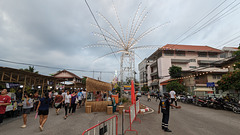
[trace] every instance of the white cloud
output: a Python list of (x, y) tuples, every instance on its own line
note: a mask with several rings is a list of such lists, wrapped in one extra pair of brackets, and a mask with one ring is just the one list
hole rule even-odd
[[(0, 58), (14, 61), (46, 65), (56, 67), (90, 70), (95, 70), (110, 71), (119, 70), (120, 65), (113, 55), (93, 63), (95, 59), (112, 51), (108, 48), (95, 48), (81, 49), (86, 45), (93, 44), (100, 40), (100, 39), (92, 35), (94, 31), (99, 32), (99, 29), (92, 27), (91, 24), (95, 24), (94, 20), (89, 11), (84, 1), (68, 0), (33, 0), (35, 1), (24, 0), (20, 1), (16, 0), (0, 1)], [(144, 0), (114, 0), (115, 5), (119, 15), (120, 20), (124, 29), (127, 27), (128, 20), (133, 18), (139, 4), (142, 2), (141, 11), (145, 6), (149, 14), (141, 28), (140, 33), (149, 28), (171, 20), (171, 23), (152, 33), (139, 42), (139, 45), (163, 45), (168, 43), (172, 43), (175, 39), (223, 1), (215, 0)], [(183, 44), (187, 44), (208, 45), (214, 47), (221, 45), (220, 41), (224, 39), (228, 40), (234, 37), (230, 37), (240, 29), (239, 20), (239, 9), (205, 28), (194, 35), (181, 42)], [(105, 29), (110, 30), (109, 26), (96, 14), (96, 10), (100, 12), (119, 30), (119, 26), (112, 4), (112, 0), (88, 0), (89, 4), (99, 23)], [(137, 53), (144, 59), (156, 50), (138, 50)], [(46, 74), (52, 73), (58, 71), (55, 69), (49, 69), (36, 67), (41, 73)], [(26, 68), (22, 65), (16, 65), (0, 62), (0, 66), (6, 66), (18, 68)], [(222, 7), (215, 11), (215, 14), (232, 2), (231, 0), (223, 4)], [(113, 75), (106, 74), (102, 74), (103, 80), (109, 80)], [(235, 40), (226, 46), (237, 46), (240, 40)], [(92, 73), (77, 72), (75, 74), (92, 76)], [(141, 60), (136, 57), (136, 71), (137, 65)], [(211, 18), (211, 16), (203, 20), (202, 24)], [(190, 32), (193, 32), (200, 24)], [(120, 61), (119, 55), (116, 55)]]

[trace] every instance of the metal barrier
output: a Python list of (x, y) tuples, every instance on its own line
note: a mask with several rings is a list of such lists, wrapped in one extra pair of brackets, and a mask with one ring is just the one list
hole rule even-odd
[(140, 100), (136, 101), (136, 115), (139, 113), (140, 109)]
[(138, 134), (137, 130), (133, 129), (132, 124), (135, 119), (136, 119), (136, 115), (135, 108), (136, 110), (135, 105), (136, 104), (132, 104), (129, 108), (129, 113), (130, 127), (128, 128), (127, 129), (124, 133), (124, 134), (128, 131), (135, 131), (136, 133), (137, 134)]
[(106, 120), (88, 129), (83, 132), (82, 135), (106, 135), (104, 134), (111, 135), (118, 135), (118, 118), (116, 114), (115, 116), (113, 116)]

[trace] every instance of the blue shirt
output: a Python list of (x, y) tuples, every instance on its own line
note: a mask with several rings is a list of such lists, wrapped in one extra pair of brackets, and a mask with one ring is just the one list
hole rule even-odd
[(40, 100), (41, 104), (40, 105), (39, 110), (49, 110), (49, 104), (51, 101), (50, 97), (49, 99), (48, 97), (48, 102), (45, 101), (45, 98), (41, 98)]

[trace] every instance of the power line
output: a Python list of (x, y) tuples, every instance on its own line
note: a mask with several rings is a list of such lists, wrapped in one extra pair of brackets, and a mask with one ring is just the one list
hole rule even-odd
[(43, 65), (35, 64), (26, 63), (22, 62), (17, 62), (8, 60), (0, 59), (0, 61), (8, 63), (17, 64), (22, 65), (33, 66), (45, 68), (54, 69), (60, 69), (60, 70), (64, 69), (72, 71), (88, 72), (92, 72), (107, 73), (113, 73), (115, 72), (107, 71), (94, 71), (96, 70), (92, 71), (85, 70), (79, 69), (73, 69), (69, 68), (65, 69), (67, 68), (56, 67)]
[(225, 0), (216, 7), (212, 10), (206, 15), (192, 26), (186, 31), (184, 33), (177, 37), (178, 38), (173, 41), (174, 43), (176, 41), (188, 32), (200, 23), (205, 19), (216, 10), (226, 2), (226, 0)]
[[(114, 52), (112, 48), (109, 44), (109, 43), (104, 34), (99, 24), (92, 11), (87, 1), (88, 0), (85, 0), (85, 2), (88, 8), (91, 13), (91, 14), (94, 19), (94, 20), (99, 28), (104, 38), (104, 39), (110, 48), (113, 54), (113, 52)], [(118, 62), (119, 64), (119, 60), (117, 58), (115, 52), (114, 55)]]
[[(228, 5), (214, 16), (208, 20), (208, 21), (203, 24), (196, 30), (188, 35), (177, 43), (178, 44), (183, 41), (195, 34), (197, 33), (208, 26), (224, 17), (228, 15), (237, 10), (238, 9), (233, 9), (236, 8), (240, 3), (240, 2), (236, 4), (231, 8), (228, 10), (227, 9), (233, 4), (236, 0), (234, 1)], [(221, 14), (223, 15), (217, 16), (222, 13), (223, 12), (225, 13)], [(224, 12), (226, 10), (228, 11)]]

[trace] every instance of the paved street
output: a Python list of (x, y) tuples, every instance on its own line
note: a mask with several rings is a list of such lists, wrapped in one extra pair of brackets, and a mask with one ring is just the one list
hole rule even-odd
[[(136, 121), (133, 123), (133, 127), (139, 132), (139, 135), (156, 135), (160, 134), (191, 135), (238, 135), (240, 130), (240, 115), (229, 111), (220, 110), (216, 110), (208, 108), (202, 107), (198, 107), (193, 105), (178, 103), (183, 107), (180, 109), (171, 109), (169, 128), (174, 132), (170, 133), (166, 133), (161, 130), (161, 115), (158, 115), (156, 109), (157, 111), (158, 103), (153, 98), (151, 102), (147, 102), (145, 96), (141, 97), (141, 102), (154, 109), (154, 113), (137, 116), (141, 119), (141, 124)], [(74, 135), (81, 134), (85, 130), (94, 125), (112, 116), (113, 115), (106, 115), (106, 112), (100, 113), (96, 113), (86, 114), (84, 108), (80, 108), (82, 109), (77, 110), (77, 113), (71, 116), (66, 120), (63, 119), (64, 110), (62, 109), (59, 116), (55, 114), (54, 109), (50, 109), (50, 113), (48, 121), (47, 121), (43, 132), (40, 132), (38, 126), (38, 118), (36, 121), (34, 118), (35, 113), (32, 112), (28, 117), (28, 125), (26, 129), (21, 129), (22, 121), (21, 117), (9, 119), (5, 119), (4, 123), (0, 127), (0, 131), (1, 135), (26, 135), (30, 134), (49, 135), (62, 135), (69, 134)], [(129, 125), (129, 117), (127, 114), (125, 117), (125, 130)], [(119, 116), (119, 125), (121, 125), (121, 116)], [(131, 135), (135, 132), (127, 132), (127, 135)], [(121, 134), (121, 126), (119, 126), (119, 134)]]
[(42, 135), (67, 135), (65, 134), (74, 135), (81, 135), (83, 132), (85, 130), (110, 117), (112, 116), (110, 115), (106, 115), (106, 113), (105, 112), (99, 113), (93, 113), (89, 114), (85, 113), (85, 109), (81, 108), (73, 115), (69, 116), (65, 121), (64, 118), (64, 109), (61, 109), (60, 114), (61, 115), (56, 115), (55, 113), (55, 109), (50, 109), (50, 112), (49, 117), (44, 127), (44, 131), (42, 132), (39, 131), (39, 119), (34, 119), (36, 113), (32, 112), (31, 113), (28, 117), (27, 128), (23, 129), (19, 127), (23, 124), (21, 117), (10, 119), (5, 120), (3, 124), (0, 127), (0, 135), (29, 135), (33, 134)]
[(164, 134), (187, 135), (239, 135), (240, 127), (240, 114), (236, 114), (230, 111), (219, 110), (215, 110), (210, 108), (200, 107), (188, 104), (178, 103), (183, 107), (180, 109), (171, 109), (170, 116), (169, 128), (174, 132), (170, 133), (164, 133), (161, 129), (161, 115), (158, 115), (156, 109), (157, 111), (158, 103), (160, 102), (156, 102), (153, 98), (151, 102), (147, 102), (145, 97), (144, 95), (141, 99), (141, 103), (143, 103), (156, 110), (155, 111), (154, 113), (145, 115), (141, 118), (142, 122), (140, 125), (138, 122), (134, 122), (134, 128), (141, 132), (139, 132), (139, 134), (144, 135), (151, 135)]

